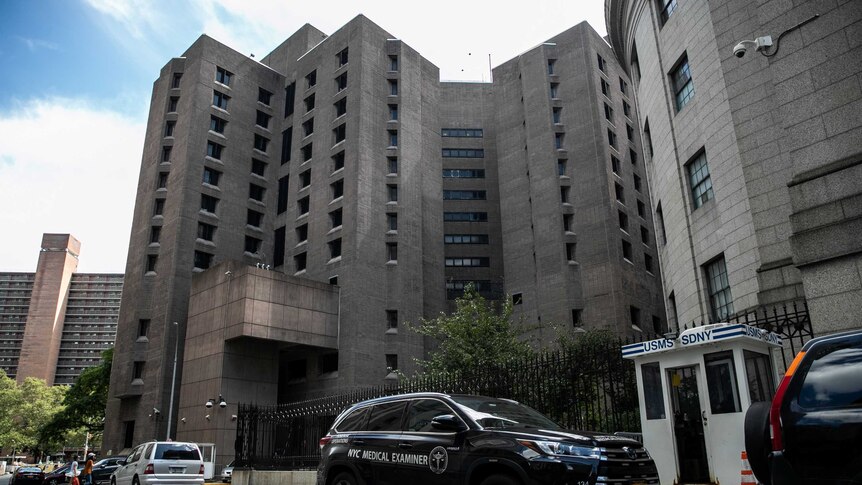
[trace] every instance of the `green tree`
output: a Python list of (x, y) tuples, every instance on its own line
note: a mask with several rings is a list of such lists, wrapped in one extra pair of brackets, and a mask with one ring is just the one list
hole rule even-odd
[(103, 432), (105, 411), (107, 400), (113, 354), (113, 349), (109, 349), (102, 352), (102, 359), (99, 365), (87, 369), (83, 371), (65, 395), (63, 402), (64, 408), (42, 427), (39, 433), (39, 441), (44, 445), (56, 445), (66, 442), (70, 438), (90, 433), (98, 437)]
[(518, 322), (512, 322), (512, 302), (508, 298), (501, 305), (485, 300), (473, 286), (469, 285), (462, 296), (456, 299), (456, 310), (450, 315), (441, 313), (437, 318), (421, 320), (419, 325), (409, 327), (416, 332), (435, 340), (438, 346), (430, 352), (427, 360), (416, 359), (426, 375), (443, 374), (456, 374), (467, 377), (471, 376), (478, 369), (503, 365), (515, 359), (521, 359), (534, 355), (534, 351), (529, 342), (524, 338), (530, 329)]
[(39, 448), (39, 432), (62, 408), (62, 402), (67, 388), (60, 386), (48, 386), (43, 380), (34, 378), (27, 378), (19, 385), (0, 370), (0, 445), (18, 450), (28, 449), (35, 450)]
[[(571, 371), (552, 380), (547, 388), (571, 397), (571, 402), (566, 409), (558, 410), (559, 419), (577, 423), (579, 428), (609, 431), (639, 431), (640, 427), (635, 369), (632, 361), (621, 359), (619, 354), (622, 343), (618, 335), (609, 329), (601, 328), (577, 332), (570, 329), (562, 329), (558, 331), (558, 343), (562, 354), (570, 361), (588, 365), (571, 367)], [(608, 412), (609, 407), (617, 410), (612, 413)], [(595, 376), (602, 376), (599, 381)]]
[(0, 449), (5, 449), (13, 447), (23, 442), (24, 438), (19, 427), (16, 426), (15, 419), (17, 412), (17, 406), (20, 401), (20, 393), (17, 385), (14, 379), (9, 378), (3, 370), (0, 370)]

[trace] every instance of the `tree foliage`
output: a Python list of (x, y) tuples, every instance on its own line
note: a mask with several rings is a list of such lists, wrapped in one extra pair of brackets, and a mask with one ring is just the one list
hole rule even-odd
[(52, 420), (42, 427), (39, 433), (39, 441), (44, 444), (57, 444), (65, 442), (71, 437), (88, 433), (100, 436), (104, 427), (104, 418), (108, 392), (113, 354), (113, 349), (109, 349), (102, 352), (102, 359), (99, 365), (87, 369), (83, 371), (65, 395), (63, 402), (64, 408), (54, 416)]
[(19, 450), (26, 449), (34, 450), (40, 448), (39, 431), (61, 410), (66, 388), (61, 386), (48, 386), (43, 380), (34, 378), (26, 378), (20, 386), (0, 369), (0, 447), (12, 447)]
[(416, 360), (426, 374), (451, 373), (469, 377), (475, 370), (493, 366), (499, 366), (516, 359), (521, 359), (534, 355), (534, 351), (529, 342), (523, 338), (529, 329), (519, 323), (512, 322), (512, 302), (508, 298), (500, 306), (486, 300), (471, 284), (465, 290), (463, 295), (456, 299), (456, 310), (450, 315), (442, 314), (433, 319), (422, 319), (419, 325), (410, 327), (416, 332), (433, 339), (437, 342), (438, 346), (430, 352), (427, 360)]

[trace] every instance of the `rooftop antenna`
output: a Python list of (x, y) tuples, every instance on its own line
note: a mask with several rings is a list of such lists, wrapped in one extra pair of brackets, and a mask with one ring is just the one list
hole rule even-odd
[(491, 59), (491, 55), (489, 52), (488, 56), (489, 66), (489, 76), (490, 82), (493, 82), (493, 76)]

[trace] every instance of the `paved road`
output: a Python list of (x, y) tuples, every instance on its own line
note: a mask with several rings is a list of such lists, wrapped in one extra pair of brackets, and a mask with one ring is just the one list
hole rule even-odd
[(6, 474), (2, 476), (0, 476), (0, 485), (8, 485), (9, 481), (11, 478), (11, 474)]

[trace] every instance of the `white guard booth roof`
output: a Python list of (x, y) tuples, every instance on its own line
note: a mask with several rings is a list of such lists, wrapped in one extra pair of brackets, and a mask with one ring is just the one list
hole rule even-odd
[(740, 479), (742, 466), (741, 453), (744, 449), (744, 415), (752, 402), (771, 400), (779, 380), (774, 353), (783, 343), (780, 335), (743, 324), (718, 323), (685, 330), (675, 338), (665, 338), (626, 345), (621, 348), (623, 357), (635, 360), (640, 407), (640, 415), (644, 444), (656, 462), (662, 484), (737, 483)]

